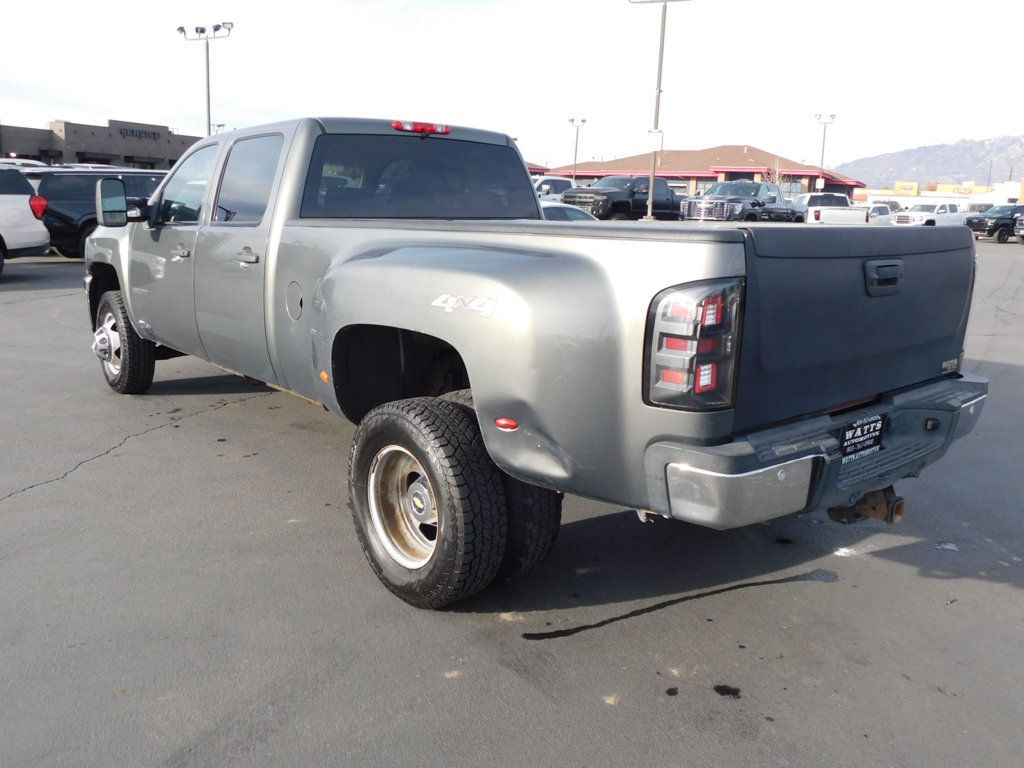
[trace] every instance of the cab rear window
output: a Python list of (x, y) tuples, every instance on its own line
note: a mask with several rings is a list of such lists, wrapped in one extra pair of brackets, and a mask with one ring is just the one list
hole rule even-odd
[(518, 153), (512, 147), (420, 135), (371, 135), (330, 134), (320, 136), (315, 144), (305, 185), (300, 215), (309, 218), (540, 219), (536, 194)]

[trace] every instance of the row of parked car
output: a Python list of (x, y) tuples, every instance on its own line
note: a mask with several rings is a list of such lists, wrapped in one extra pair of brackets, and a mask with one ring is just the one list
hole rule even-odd
[[(804, 193), (787, 200), (777, 184), (744, 180), (719, 182), (698, 196), (679, 196), (664, 180), (655, 178), (653, 211), (656, 218), (666, 220), (721, 221), (769, 221), (803, 223), (887, 225), (900, 226), (933, 226), (968, 225), (978, 237), (987, 236), (1003, 244), (1014, 234), (1016, 224), (1020, 236), (1020, 219), (1024, 206), (1016, 205), (996, 206), (982, 212), (974, 212), (955, 203), (919, 203), (904, 210), (897, 201), (881, 200), (862, 206), (854, 205), (846, 195), (834, 193)], [(637, 220), (647, 214), (649, 177), (613, 176), (602, 178), (591, 187), (578, 187), (572, 180), (559, 177), (543, 176), (533, 180), (543, 205), (556, 205), (556, 201), (576, 207), (595, 218), (605, 220)]]
[(85, 241), (96, 227), (95, 192), (97, 179), (115, 176), (123, 180), (129, 197), (139, 200), (147, 200), (165, 175), (164, 171), (123, 168), (101, 165), (58, 165), (28, 164), (24, 161), (0, 161), (0, 274), (6, 260), (14, 257), (45, 254), (52, 248), (67, 258), (80, 258), (83, 254)]

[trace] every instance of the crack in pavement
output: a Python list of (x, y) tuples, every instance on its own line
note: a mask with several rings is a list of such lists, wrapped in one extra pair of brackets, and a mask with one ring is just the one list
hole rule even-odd
[(532, 641), (563, 638), (648, 614), (683, 603), (745, 589), (798, 582), (812, 581), (828, 583), (835, 583), (840, 579), (836, 572), (822, 569), (815, 570), (779, 578), (744, 582), (703, 592), (686, 595), (664, 601), (595, 622), (552, 631), (522, 633), (521, 638)]
[(170, 421), (126, 436), (119, 443), (104, 451), (91, 457), (84, 459), (58, 477), (52, 478), (32, 484), (11, 492), (0, 498), (0, 504), (14, 497), (18, 496), (36, 488), (64, 480), (69, 476), (85, 465), (109, 455), (114, 451), (123, 446), (130, 440), (173, 425), (177, 423), (194, 417), (211, 413), (228, 406), (271, 395), (276, 393), (272, 391), (257, 394), (221, 403), (213, 407), (178, 417), (172, 417)]
[(49, 296), (37, 297), (0, 302), (0, 306), (13, 305), (32, 302), (46, 300), (50, 300), (63, 297), (72, 296), (78, 296), (82, 295), (82, 290), (76, 290), (76, 291)]

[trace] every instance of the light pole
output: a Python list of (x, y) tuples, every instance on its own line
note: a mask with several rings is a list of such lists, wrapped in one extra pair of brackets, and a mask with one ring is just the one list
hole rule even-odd
[(821, 114), (816, 114), (815, 118), (823, 128), (821, 156), (819, 168), (819, 179), (815, 187), (820, 191), (823, 190), (825, 185), (824, 176), (824, 164), (825, 144), (827, 132), (827, 127), (832, 124), (837, 116), (836, 114), (830, 114), (826, 116)]
[[(632, 3), (641, 3), (662, 2), (662, 7), (659, 46), (654, 121), (652, 133), (660, 131), (659, 123), (660, 113), (660, 105), (663, 65), (664, 46), (667, 16), (667, 7), (669, 2), (684, 1), (686, 0), (628, 0)], [(658, 150), (652, 152), (651, 168), (649, 176), (647, 213), (643, 220), (650, 221), (656, 220), (653, 214), (655, 179), (658, 157)]]
[(210, 104), (210, 75), (209, 52), (209, 40), (214, 39), (225, 38), (229, 36), (234, 26), (232, 22), (222, 22), (209, 28), (200, 26), (194, 27), (194, 33), (189, 33), (183, 26), (179, 26), (176, 31), (188, 41), (204, 41), (205, 65), (206, 109), (206, 136), (212, 135), (212, 126)]
[(574, 118), (569, 118), (569, 125), (575, 129), (574, 155), (573, 164), (572, 178), (575, 182), (576, 177), (579, 133), (580, 129), (586, 123), (586, 119), (583, 118), (578, 121)]

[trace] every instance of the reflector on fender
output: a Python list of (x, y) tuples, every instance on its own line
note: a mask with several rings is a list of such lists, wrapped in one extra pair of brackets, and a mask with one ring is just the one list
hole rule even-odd
[(451, 126), (432, 123), (409, 121), (402, 121), (396, 120), (392, 122), (392, 128), (398, 131), (426, 134), (431, 134), (446, 135), (451, 133)]

